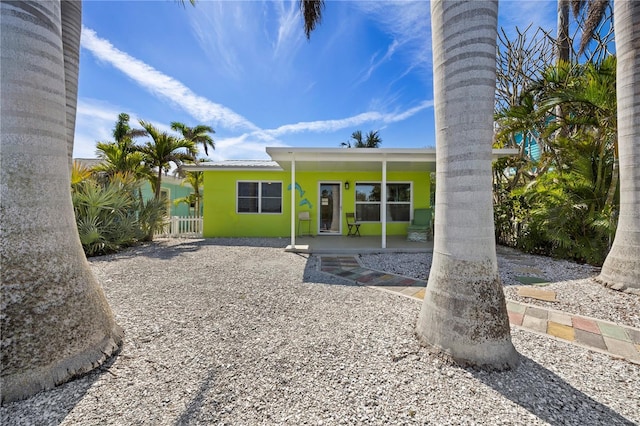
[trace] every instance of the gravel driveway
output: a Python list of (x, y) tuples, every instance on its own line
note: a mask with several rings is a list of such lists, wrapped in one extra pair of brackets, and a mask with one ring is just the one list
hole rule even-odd
[(2, 425), (180, 425), (187, 424), (272, 425), (407, 424), (616, 425), (640, 423), (640, 366), (545, 337), (512, 328), (512, 339), (523, 360), (514, 372), (490, 373), (449, 366), (419, 347), (413, 333), (420, 302), (342, 281), (317, 271), (317, 257), (283, 252), (286, 240), (248, 240), (182, 240), (157, 242), (116, 255), (91, 259), (92, 268), (103, 285), (117, 321), (126, 332), (122, 353), (96, 372), (25, 401), (10, 404), (0, 409)]

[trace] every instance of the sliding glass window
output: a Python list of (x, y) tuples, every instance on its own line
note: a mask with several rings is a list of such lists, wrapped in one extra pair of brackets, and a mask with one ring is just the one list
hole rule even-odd
[[(381, 184), (373, 182), (356, 183), (356, 191), (355, 208), (357, 220), (363, 222), (379, 222), (381, 219)], [(387, 222), (406, 222), (410, 221), (411, 202), (411, 183), (387, 183)]]
[(282, 182), (237, 182), (237, 213), (282, 213)]

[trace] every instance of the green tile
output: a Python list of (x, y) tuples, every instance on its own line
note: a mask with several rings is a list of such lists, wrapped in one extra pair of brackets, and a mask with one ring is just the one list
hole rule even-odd
[(526, 306), (510, 301), (508, 302), (507, 303), (507, 309), (510, 313), (511, 312), (522, 314), (526, 311)]
[(605, 323), (597, 321), (597, 324), (602, 333), (602, 335), (626, 342), (631, 342), (631, 340), (623, 328), (619, 326), (613, 324)]

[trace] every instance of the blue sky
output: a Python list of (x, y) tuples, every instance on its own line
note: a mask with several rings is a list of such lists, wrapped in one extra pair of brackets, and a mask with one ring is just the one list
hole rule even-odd
[[(84, 0), (78, 108), (74, 157), (95, 158), (95, 141), (108, 141), (119, 112), (129, 113), (135, 126), (139, 118), (151, 122), (162, 130), (170, 131), (170, 122), (179, 121), (188, 125), (207, 124), (214, 128), (216, 148), (209, 156), (211, 160), (267, 158), (265, 146), (336, 147), (348, 140), (353, 130), (378, 130), (385, 148), (417, 148), (434, 146), (430, 18), (428, 1), (327, 1), (322, 23), (307, 41), (304, 35), (297, 1), (198, 1), (195, 7), (175, 1), (102, 1)], [(501, 0), (499, 23), (508, 33), (531, 24), (555, 31), (556, 0)]]

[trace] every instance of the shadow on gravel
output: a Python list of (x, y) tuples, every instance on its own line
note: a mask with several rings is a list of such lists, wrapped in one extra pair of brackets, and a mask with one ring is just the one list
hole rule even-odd
[[(199, 418), (201, 414), (205, 400), (208, 405), (207, 411), (215, 413), (219, 412), (218, 404), (217, 401), (213, 401), (214, 407), (211, 407), (212, 401), (206, 401), (206, 394), (212, 387), (213, 382), (215, 382), (215, 368), (208, 373), (206, 378), (202, 382), (196, 394), (180, 416), (175, 422), (175, 426), (189, 425), (204, 420)], [(207, 421), (212, 422), (216, 419), (207, 419)]]
[(195, 252), (207, 245), (205, 240), (192, 240), (184, 239), (179, 242), (169, 245), (162, 241), (158, 241), (150, 242), (128, 248), (120, 252), (103, 256), (87, 257), (89, 261), (109, 262), (138, 257), (145, 257), (153, 259), (171, 259), (185, 253)]
[(283, 238), (221, 238), (199, 239), (159, 239), (126, 249), (118, 253), (87, 258), (91, 261), (114, 261), (122, 259), (129, 259), (135, 257), (145, 257), (153, 259), (168, 260), (172, 259), (186, 253), (196, 252), (207, 246), (246, 247), (256, 247), (279, 248), (285, 249), (289, 241)]
[(520, 364), (515, 372), (490, 372), (469, 370), (473, 376), (505, 397), (527, 410), (538, 418), (552, 425), (578, 424), (583, 425), (595, 424), (610, 425), (634, 425), (631, 421), (572, 386), (556, 374), (527, 357), (521, 355)]
[[(41, 392), (25, 400), (10, 403), (0, 408), (0, 423), (4, 426), (23, 425), (28, 424), (41, 426), (58, 425), (64, 420), (80, 401), (84, 399), (89, 389), (103, 376), (110, 374), (109, 369), (116, 360), (120, 352), (118, 352), (99, 367), (80, 377), (71, 380), (52, 389)], [(23, 419), (26, 415), (28, 422)], [(33, 409), (38, 406), (38, 410)]]

